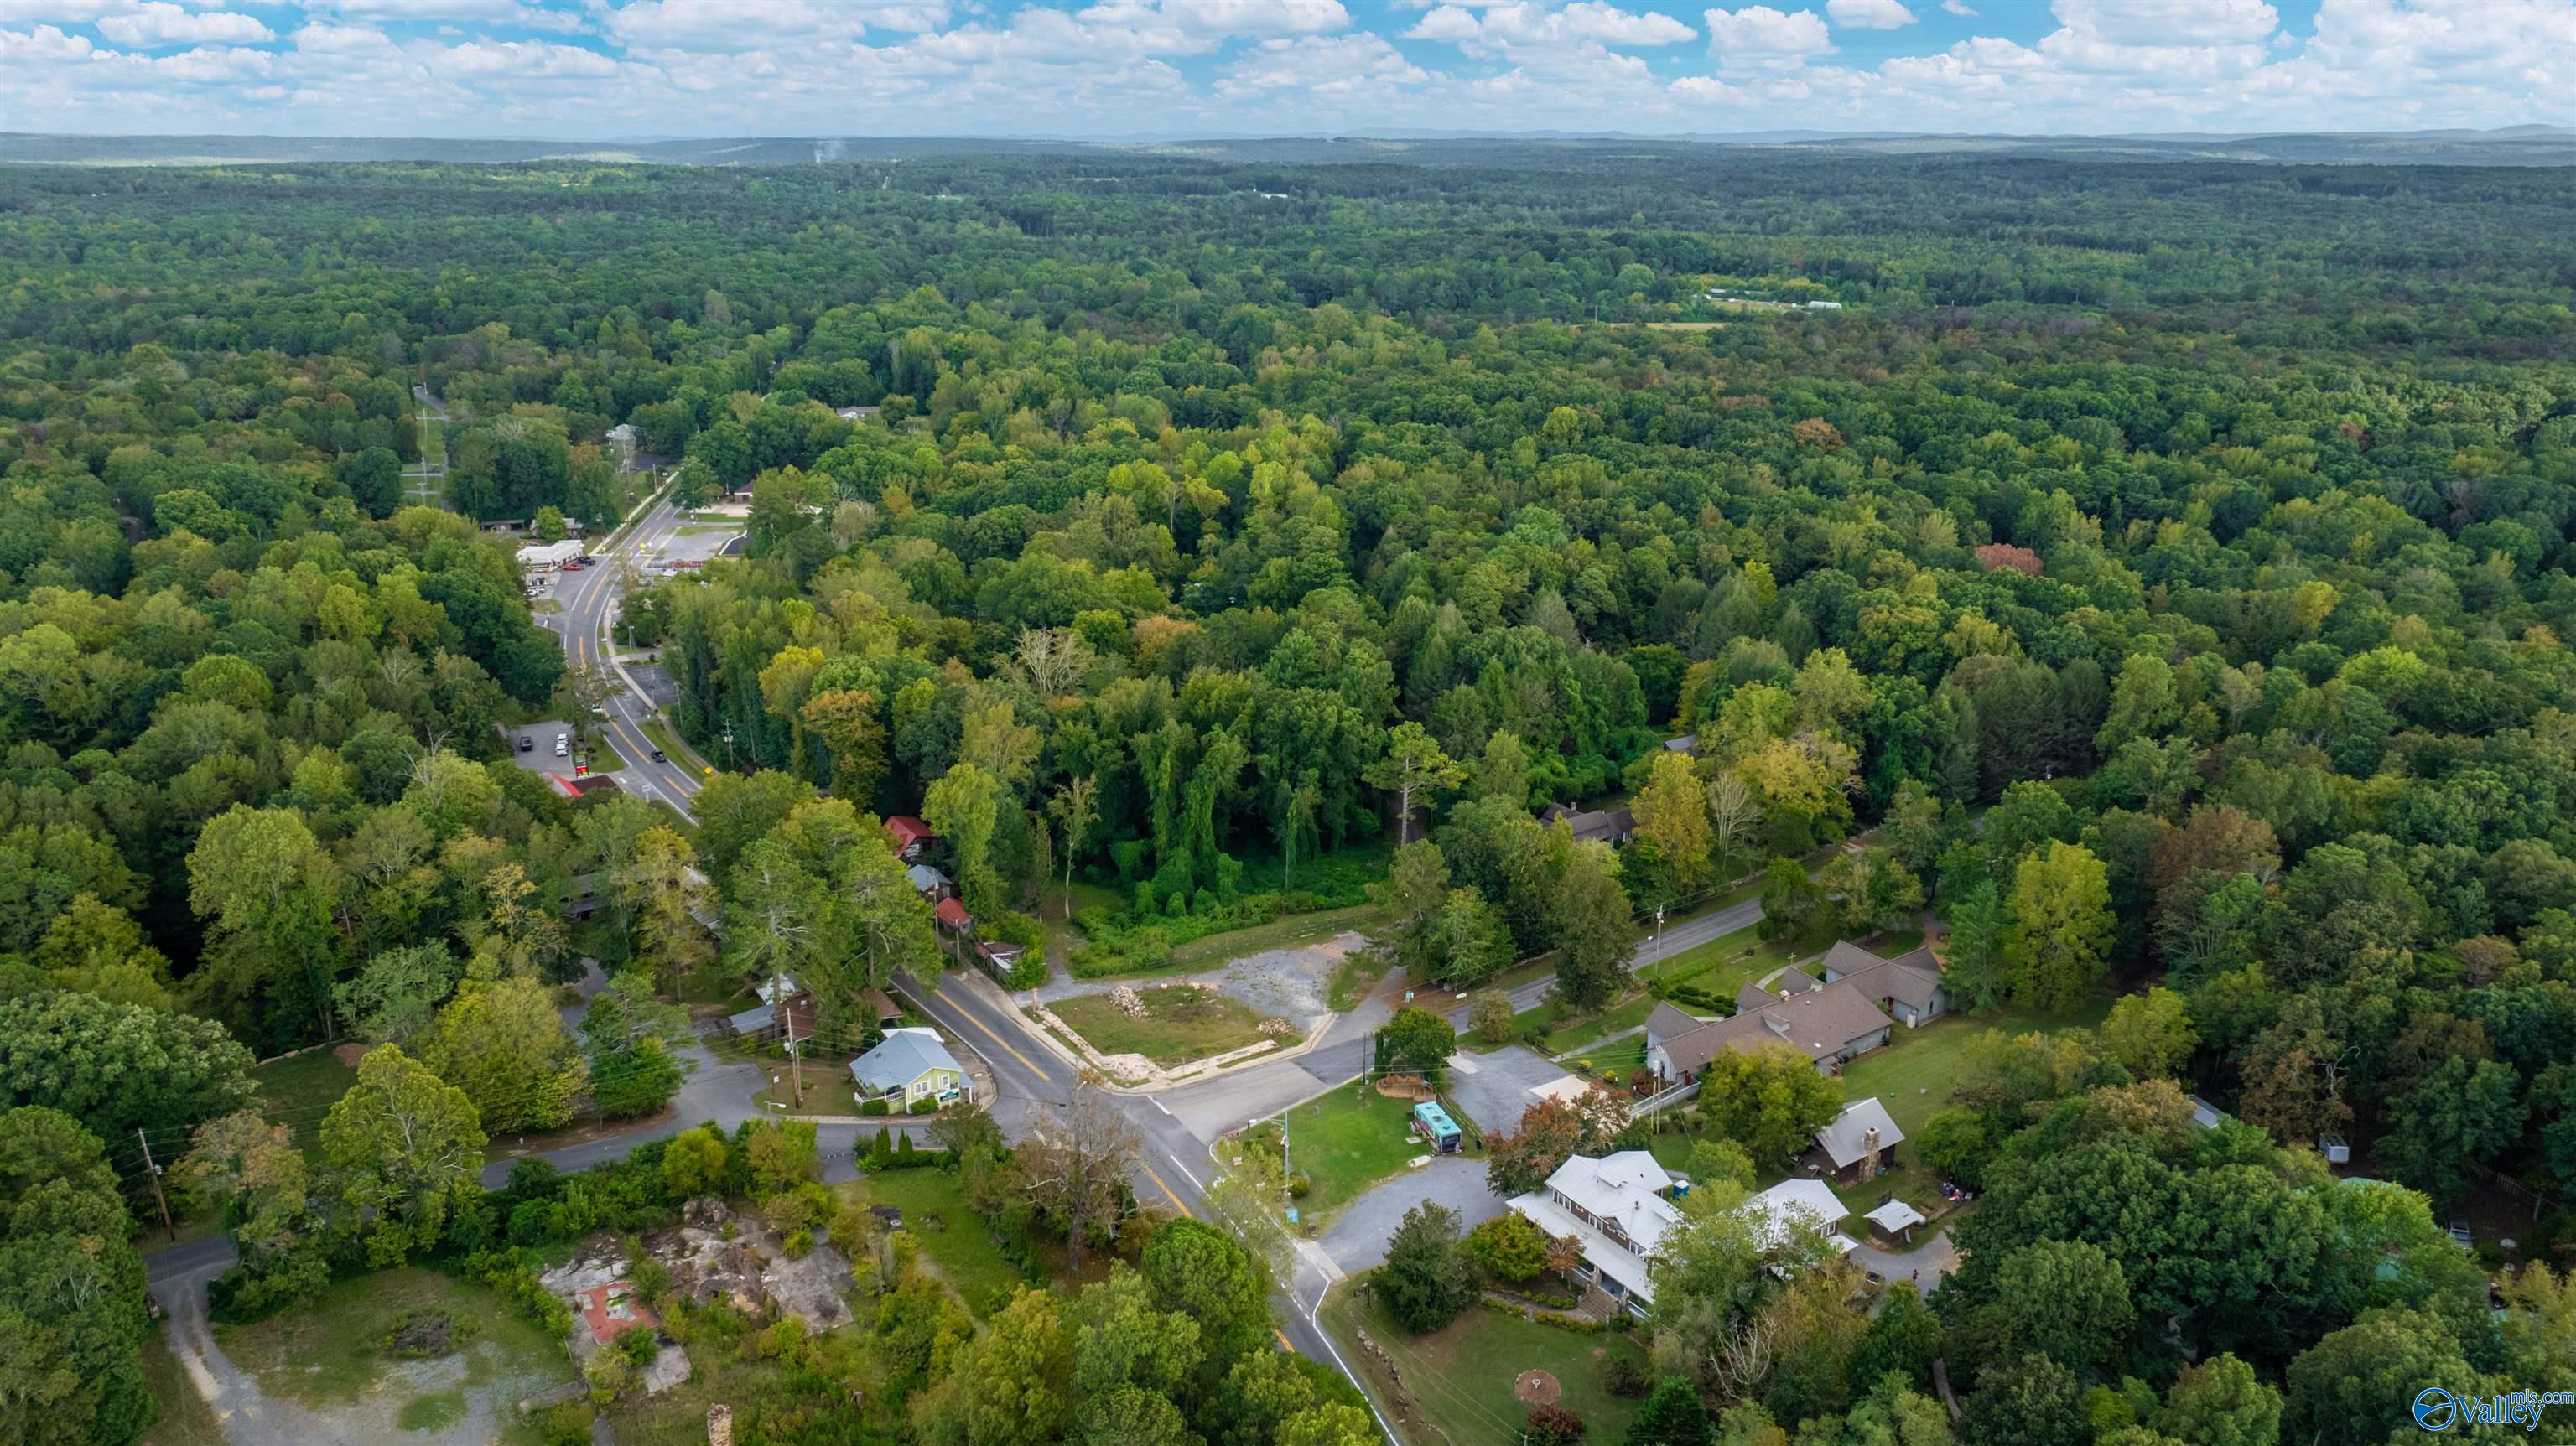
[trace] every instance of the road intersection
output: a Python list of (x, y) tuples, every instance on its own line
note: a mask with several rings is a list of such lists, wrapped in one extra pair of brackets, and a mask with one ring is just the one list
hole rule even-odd
[[(1202, 1218), (1210, 1214), (1205, 1186), (1219, 1171), (1218, 1150), (1226, 1135), (1363, 1076), (1370, 1066), (1370, 1036), (1408, 995), (1399, 971), (1352, 1011), (1326, 1026), (1331, 1037), (1296, 1056), (1255, 1062), (1154, 1092), (1112, 1091), (1108, 1096), (1133, 1124), (1140, 1142), (1133, 1185), (1140, 1203)], [(561, 636), (569, 664), (597, 669), (612, 682), (602, 722), (628, 766), (620, 782), (637, 795), (661, 800), (686, 816), (710, 769), (686, 749), (658, 763), (644, 723), (658, 712), (607, 640), (626, 576), (640, 572), (690, 519), (665, 493), (598, 547), (596, 564), (560, 576), (556, 611), (541, 620)], [(996, 1085), (988, 1107), (1008, 1138), (1023, 1139), (1038, 1118), (1068, 1104), (1081, 1071), (1067, 1050), (1032, 1024), (999, 988), (962, 969), (927, 986), (899, 973), (893, 983), (955, 1042), (962, 1042), (989, 1063)], [(755, 1115), (759, 1065), (709, 1059), (663, 1116), (540, 1155), (566, 1170), (580, 1169), (711, 1118), (727, 1129)], [(1316, 1242), (1290, 1239), (1281, 1343), (1328, 1361), (1358, 1380), (1316, 1318), (1325, 1293), (1343, 1273)], [(1652, 963), (1761, 921), (1759, 902), (1745, 901), (1670, 925), (1639, 941), (1636, 963)], [(229, 1242), (217, 1236), (148, 1257), (156, 1295), (192, 1294), (233, 1259)], [(820, 1143), (835, 1176), (847, 1177), (865, 1127), (822, 1125)], [(1554, 981), (1541, 976), (1507, 991), (1516, 1013), (1541, 1004)], [(1465, 1003), (1442, 993), (1418, 1000), (1464, 1026)], [(506, 1180), (509, 1161), (496, 1161), (486, 1172), (487, 1185)], [(1508, 1130), (1517, 1120), (1493, 1120), (1487, 1126)]]
[(676, 729), (666, 730), (681, 751), (660, 762), (644, 724), (658, 709), (625, 670), (607, 635), (622, 596), (622, 581), (631, 569), (637, 575), (689, 518), (664, 492), (636, 519), (605, 541), (593, 554), (599, 561), (578, 571), (557, 574), (556, 612), (539, 615), (539, 621), (560, 634), (568, 666), (597, 670), (613, 682), (601, 722), (627, 766), (619, 783), (637, 796), (666, 803), (692, 819), (691, 801), (703, 786), (706, 766), (678, 738)]

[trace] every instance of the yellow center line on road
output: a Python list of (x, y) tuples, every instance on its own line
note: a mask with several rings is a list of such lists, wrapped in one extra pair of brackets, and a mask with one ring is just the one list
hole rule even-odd
[(996, 1043), (1042, 1080), (1046, 1078), (1045, 1072), (975, 1014), (951, 1000), (959, 1015), (989, 1036)]
[(1154, 1170), (1140, 1157), (1137, 1164), (1185, 1217), (1195, 1218), (1189, 1209)]

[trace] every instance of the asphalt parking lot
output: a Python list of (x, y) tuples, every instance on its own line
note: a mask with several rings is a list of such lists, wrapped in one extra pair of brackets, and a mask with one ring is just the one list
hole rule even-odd
[[(569, 724), (559, 721), (541, 721), (506, 729), (508, 750), (521, 767), (540, 772), (570, 772), (574, 761), (571, 752), (558, 759), (553, 750), (558, 735), (574, 735), (570, 745), (576, 751), (579, 746), (578, 736)], [(523, 740), (533, 745), (522, 751)]]

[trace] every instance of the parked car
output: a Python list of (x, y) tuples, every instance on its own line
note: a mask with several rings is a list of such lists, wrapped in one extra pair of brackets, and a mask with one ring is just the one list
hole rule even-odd
[(567, 756), (569, 752), (569, 733), (562, 733), (555, 739), (554, 754), (559, 757)]
[(533, 751), (535, 745), (532, 737), (522, 735), (518, 740), (517, 747), (519, 752), (525, 753)]
[(577, 559), (563, 564), (562, 570), (567, 572), (583, 570), (586, 564)]

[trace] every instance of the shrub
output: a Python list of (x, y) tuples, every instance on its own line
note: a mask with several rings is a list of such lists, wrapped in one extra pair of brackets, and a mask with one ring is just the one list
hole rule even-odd
[(617, 1348), (631, 1363), (640, 1368), (648, 1365), (658, 1356), (659, 1344), (657, 1331), (649, 1328), (638, 1327), (625, 1332), (617, 1339)]
[(1312, 1186), (1311, 1176), (1303, 1169), (1292, 1172), (1286, 1186), (1292, 1198), (1302, 1198), (1310, 1193)]
[(1569, 1446), (1584, 1439), (1587, 1430), (1581, 1416), (1557, 1406), (1543, 1405), (1533, 1407), (1526, 1419), (1526, 1428), (1522, 1438), (1526, 1446)]
[(573, 1326), (570, 1312), (564, 1301), (545, 1288), (536, 1271), (522, 1264), (514, 1254), (486, 1250), (467, 1257), (460, 1267), (463, 1277), (491, 1289), (515, 1306), (520, 1313), (557, 1337), (568, 1337)]
[(1605, 1329), (1603, 1322), (1582, 1316), (1566, 1314), (1548, 1310), (1540, 1310), (1532, 1313), (1530, 1318), (1538, 1323), (1554, 1326), (1583, 1334), (1596, 1334)]
[(1547, 1267), (1550, 1244), (1544, 1233), (1527, 1218), (1513, 1211), (1482, 1222), (1468, 1233), (1463, 1246), (1469, 1256), (1492, 1277), (1514, 1285), (1538, 1277)]
[(856, 1112), (861, 1116), (868, 1117), (884, 1116), (890, 1114), (890, 1106), (888, 1101), (882, 1098), (871, 1098), (860, 1103)]
[(1605, 1394), (1617, 1398), (1630, 1399), (1641, 1398), (1649, 1392), (1651, 1382), (1643, 1364), (1629, 1352), (1613, 1350), (1603, 1356), (1599, 1374), (1600, 1385)]
[(621, 1353), (614, 1351), (600, 1351), (593, 1355), (583, 1369), (583, 1377), (588, 1386), (591, 1399), (597, 1405), (608, 1405), (632, 1385), (635, 1374), (635, 1365)]
[(470, 1324), (446, 1310), (437, 1308), (407, 1310), (395, 1319), (392, 1327), (378, 1344), (385, 1353), (398, 1359), (425, 1360), (448, 1355), (462, 1348), (470, 1338)]
[(629, 1270), (628, 1279), (637, 1296), (650, 1303), (659, 1303), (668, 1294), (671, 1284), (668, 1270), (659, 1259), (636, 1248), (629, 1248), (628, 1257), (633, 1263)]
[(809, 1228), (799, 1228), (785, 1235), (781, 1243), (782, 1252), (792, 1259), (800, 1259), (809, 1253), (813, 1246), (813, 1237)]
[(588, 1446), (593, 1438), (593, 1422), (596, 1416), (595, 1409), (587, 1402), (575, 1401), (538, 1411), (535, 1418), (542, 1446)]
[[(907, 1108), (907, 1113), (916, 1116), (935, 1113), (939, 1106), (939, 1102), (935, 1096), (926, 1096), (912, 1102)], [(910, 1136), (905, 1136), (907, 1144)]]

